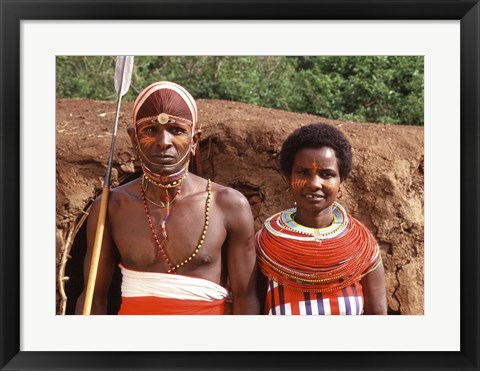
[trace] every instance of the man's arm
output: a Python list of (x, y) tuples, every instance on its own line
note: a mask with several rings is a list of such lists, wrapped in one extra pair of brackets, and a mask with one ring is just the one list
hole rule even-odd
[[(102, 245), (92, 302), (91, 314), (107, 314), (107, 303), (108, 293), (114, 270), (117, 259), (116, 251), (110, 235), (110, 231), (108, 227), (108, 216), (104, 230)], [(100, 202), (101, 196), (92, 205), (87, 222), (87, 250), (84, 262), (84, 290), (77, 300), (75, 314), (82, 314), (90, 269), (94, 242), (95, 237), (100, 206)]]
[(369, 315), (387, 315), (387, 308), (386, 293), (384, 271), (383, 263), (381, 261), (379, 265), (376, 269), (369, 273), (361, 280), (364, 297), (365, 306), (364, 307), (364, 314)]
[(232, 314), (260, 314), (260, 307), (257, 292), (257, 277), (256, 256), (254, 242), (254, 222), (249, 203), (245, 197), (239, 192), (229, 188), (220, 191), (219, 200), (226, 218), (227, 236), (225, 243), (227, 258), (227, 266), (233, 301), (232, 304)]

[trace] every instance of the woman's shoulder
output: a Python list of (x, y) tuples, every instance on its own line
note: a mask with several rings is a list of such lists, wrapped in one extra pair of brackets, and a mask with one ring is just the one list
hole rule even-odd
[(377, 238), (375, 236), (369, 228), (359, 220), (349, 215), (348, 214), (349, 224), (349, 228), (354, 228), (355, 234), (374, 249), (379, 249)]

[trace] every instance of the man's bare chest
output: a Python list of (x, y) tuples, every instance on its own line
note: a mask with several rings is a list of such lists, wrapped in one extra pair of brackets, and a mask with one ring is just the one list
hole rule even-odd
[[(226, 235), (224, 224), (213, 208), (209, 212), (207, 217), (205, 204), (198, 202), (189, 205), (186, 202), (172, 205), (168, 218), (164, 208), (160, 208), (149, 205), (147, 213), (143, 207), (129, 208), (128, 212), (118, 212), (112, 218), (112, 222), (110, 226), (112, 238), (119, 252), (123, 264), (131, 268), (146, 270), (162, 270), (172, 266), (181, 265), (183, 271), (190, 271), (207, 266), (220, 264), (222, 248)], [(163, 220), (165, 228), (162, 228)]]

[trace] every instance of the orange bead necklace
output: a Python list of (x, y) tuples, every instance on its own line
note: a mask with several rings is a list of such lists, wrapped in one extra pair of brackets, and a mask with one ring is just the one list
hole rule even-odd
[[(287, 214), (291, 209), (275, 215), (265, 221), (264, 228), (257, 233), (257, 253), (260, 269), (264, 275), (296, 290), (324, 292), (341, 289), (359, 280), (378, 265), (381, 260), (377, 243), (366, 227), (343, 211), (340, 205), (336, 204), (336, 212), (344, 213), (337, 220), (337, 226), (333, 225), (324, 229), (309, 232), (309, 228), (292, 223)], [(285, 221), (290, 221), (290, 225), (286, 225)]]

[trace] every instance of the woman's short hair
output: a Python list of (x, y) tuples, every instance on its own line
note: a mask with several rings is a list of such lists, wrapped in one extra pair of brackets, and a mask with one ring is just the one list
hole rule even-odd
[(350, 143), (344, 134), (338, 129), (331, 125), (323, 123), (316, 123), (304, 126), (297, 129), (292, 132), (283, 143), (280, 154), (280, 164), (282, 173), (287, 176), (291, 176), (293, 162), (298, 151), (304, 148), (312, 148), (331, 147), (335, 152), (339, 168), (340, 177), (343, 181), (347, 177), (351, 170), (352, 164), (352, 152)]

